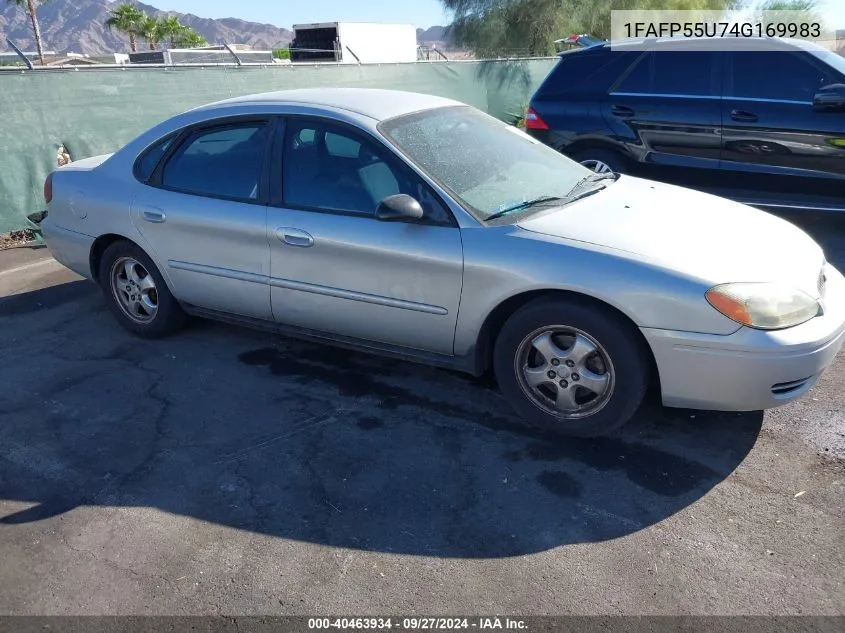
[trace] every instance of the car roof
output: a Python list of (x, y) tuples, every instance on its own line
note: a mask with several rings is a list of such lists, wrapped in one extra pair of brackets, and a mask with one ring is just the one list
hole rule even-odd
[(622, 50), (647, 50), (657, 48), (671, 49), (672, 46), (688, 46), (692, 43), (708, 46), (712, 42), (729, 39), (757, 50), (793, 50), (797, 48), (812, 50), (822, 48), (811, 42), (791, 38), (759, 37), (755, 36), (745, 37), (687, 37), (677, 36), (675, 37), (658, 37), (622, 38), (609, 42), (605, 42), (584, 48), (565, 51), (558, 53), (559, 57), (575, 54), (597, 54), (601, 51)]
[(441, 107), (465, 105), (457, 101), (435, 96), (405, 91), (367, 88), (331, 87), (333, 88), (311, 88), (276, 91), (242, 96), (211, 103), (200, 107), (195, 110), (213, 110), (224, 109), (231, 106), (306, 105), (349, 111), (380, 121), (406, 114)]

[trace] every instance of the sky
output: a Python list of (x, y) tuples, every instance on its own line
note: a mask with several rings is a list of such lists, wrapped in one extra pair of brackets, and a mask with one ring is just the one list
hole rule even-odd
[[(293, 24), (319, 22), (342, 21), (377, 22), (396, 22), (411, 23), (420, 28), (448, 24), (451, 16), (443, 10), (440, 0), (309, 0), (305, 2), (291, 2), (275, 0), (243, 0), (237, 4), (228, 0), (144, 0), (160, 9), (194, 14), (202, 17), (215, 18), (235, 17), (245, 20), (272, 24), (289, 29)], [(830, 25), (834, 28), (845, 28), (845, 0), (822, 0), (822, 5)]]
[(244, 0), (234, 3), (229, 0), (143, 0), (159, 9), (195, 14), (202, 17), (215, 18), (235, 17), (245, 20), (272, 24), (288, 29), (294, 24), (339, 21), (412, 23), (420, 29), (436, 25), (446, 25), (450, 22), (449, 15), (443, 11), (441, 3), (437, 0), (310, 0), (303, 2), (294, 2), (274, 0)]

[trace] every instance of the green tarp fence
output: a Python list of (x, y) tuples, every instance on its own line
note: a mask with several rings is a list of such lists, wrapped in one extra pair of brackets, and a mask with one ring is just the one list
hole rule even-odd
[(193, 107), (213, 101), (246, 94), (303, 87), (348, 86), (398, 89), (444, 96), (478, 107), (503, 120), (514, 120), (520, 116), (530, 96), (554, 65), (555, 59), (534, 59), (370, 65), (281, 65), (269, 67), (186, 67), (37, 70), (5, 70), (0, 73), (0, 233), (31, 227), (26, 216), (43, 208), (43, 181), (56, 164), (58, 147), (63, 144), (74, 160), (113, 151), (159, 121)]

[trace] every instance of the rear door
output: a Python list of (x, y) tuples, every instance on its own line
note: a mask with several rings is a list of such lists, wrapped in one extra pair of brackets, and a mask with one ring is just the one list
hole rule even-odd
[(568, 154), (587, 144), (604, 143), (608, 142), (608, 128), (602, 116), (602, 103), (610, 86), (637, 59), (637, 53), (629, 51), (612, 51), (606, 47), (596, 47), (589, 50), (579, 50), (562, 54), (557, 64), (532, 97), (530, 105), (548, 127), (544, 129), (528, 127), (527, 132), (553, 148)]
[[(268, 188), (266, 167), (272, 138), (273, 119), (268, 118), (240, 118), (208, 123), (192, 129), (176, 146), (169, 149), (131, 205), (133, 222), (146, 239), (160, 265), (164, 267), (173, 286), (174, 295), (180, 300), (200, 307), (268, 320), (272, 319), (268, 281), (269, 255), (266, 233)], [(137, 166), (143, 170), (146, 157), (142, 157)]]
[(692, 186), (699, 186), (712, 180), (718, 173), (721, 145), (720, 72), (721, 53), (711, 50), (668, 50), (664, 48), (644, 52), (637, 61), (611, 88), (602, 109), (604, 118), (613, 131), (614, 139), (624, 144), (640, 164), (641, 176)]
[(834, 204), (845, 205), (845, 113), (813, 109), (813, 96), (823, 86), (844, 81), (835, 71), (808, 53), (796, 49), (731, 51), (724, 54), (728, 59), (723, 102), (722, 185), (739, 194), (780, 204)]

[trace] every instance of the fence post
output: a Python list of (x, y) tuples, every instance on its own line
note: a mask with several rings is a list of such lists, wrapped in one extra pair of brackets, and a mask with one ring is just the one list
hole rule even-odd
[(11, 39), (7, 37), (6, 40), (9, 45), (14, 51), (26, 64), (29, 69), (33, 69), (34, 67), (31, 61), (15, 44)]

